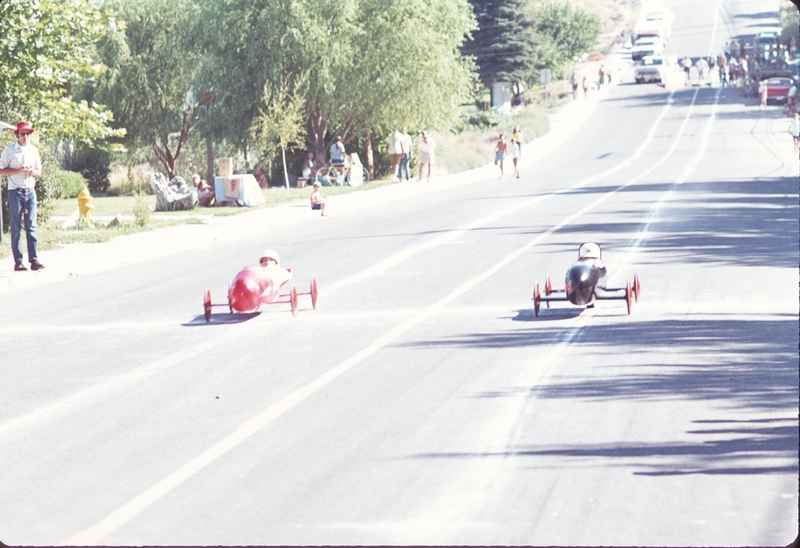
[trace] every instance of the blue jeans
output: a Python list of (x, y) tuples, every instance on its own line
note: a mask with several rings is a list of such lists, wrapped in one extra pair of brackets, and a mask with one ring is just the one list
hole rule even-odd
[(12, 253), (16, 263), (23, 263), (23, 255), (20, 237), (23, 217), (24, 216), (29, 263), (38, 260), (36, 232), (37, 210), (36, 194), (34, 189), (10, 189), (8, 193), (8, 203)]
[[(410, 173), (409, 169), (410, 155), (409, 153), (405, 153), (400, 160), (399, 165), (398, 175), (401, 180), (405, 178), (406, 180), (410, 180)], [(405, 177), (403, 176), (405, 172)]]

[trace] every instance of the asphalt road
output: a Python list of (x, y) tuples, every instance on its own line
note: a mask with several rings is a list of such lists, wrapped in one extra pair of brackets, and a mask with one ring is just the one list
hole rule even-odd
[[(704, 87), (676, 90), (622, 83), (584, 117), (575, 118), (575, 133), (542, 160), (522, 164), (522, 179), (448, 183), (444, 191), (422, 192), (440, 183), (413, 182), (332, 201), (330, 218), (311, 217), (305, 205), (251, 213), (211, 226), (177, 227), (149, 236), (82, 249), (83, 255), (103, 254), (110, 267), (0, 293), (0, 467), (0, 540), (8, 544), (318, 544), (783, 545), (795, 540), (798, 524), (798, 163), (778, 107), (763, 110), (735, 90)], [(230, 279), (266, 247), (277, 248), (301, 290), (315, 276), (322, 290), (317, 311), (305, 300), (296, 319), (282, 304), (245, 317), (218, 311), (207, 325), (200, 305), (206, 287), (220, 302)], [(584, 240), (601, 243), (612, 283), (641, 277), (642, 297), (629, 317), (623, 302), (603, 301), (591, 310), (556, 303), (535, 317), (530, 299), (534, 283), (550, 275), (557, 287)], [(716, 24), (713, 6), (688, 4), (676, 10), (676, 38), (702, 54), (766, 21), (773, 3), (720, 4)], [(532, 158), (535, 141), (524, 146), (523, 157)]]

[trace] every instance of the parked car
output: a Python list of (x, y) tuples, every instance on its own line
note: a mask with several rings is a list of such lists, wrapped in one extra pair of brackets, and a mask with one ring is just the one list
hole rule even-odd
[(665, 57), (663, 56), (645, 56), (642, 60), (642, 64), (636, 67), (634, 73), (636, 83), (639, 84), (646, 82), (659, 82), (664, 83), (667, 79), (670, 73), (678, 72), (679, 67), (676, 56)]
[(767, 102), (773, 101), (774, 102), (778, 102), (784, 104), (787, 102), (789, 91), (792, 85), (792, 78), (770, 78), (766, 80), (767, 92)]
[(640, 61), (646, 56), (656, 56), (660, 55), (663, 49), (663, 42), (658, 38), (646, 36), (637, 39), (631, 49), (631, 58), (635, 61)]

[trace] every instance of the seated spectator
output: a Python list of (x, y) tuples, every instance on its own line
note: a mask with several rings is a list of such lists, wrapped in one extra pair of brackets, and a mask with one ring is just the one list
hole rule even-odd
[(325, 216), (325, 203), (320, 190), (321, 186), (319, 182), (315, 181), (313, 184), (313, 191), (310, 197), (311, 210), (318, 210), (321, 212), (321, 216)]
[(215, 194), (214, 189), (209, 186), (206, 181), (201, 179), (197, 186), (197, 190), (199, 205), (203, 207), (210, 207), (215, 198)]
[(311, 178), (315, 176), (318, 168), (318, 165), (314, 158), (313, 152), (308, 152), (306, 159), (304, 161), (302, 173), (302, 178)]

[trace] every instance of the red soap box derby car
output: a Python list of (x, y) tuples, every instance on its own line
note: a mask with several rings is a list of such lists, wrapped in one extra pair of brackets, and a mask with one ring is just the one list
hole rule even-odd
[(289, 282), (292, 276), (291, 269), (279, 267), (277, 262), (266, 267), (258, 266), (245, 268), (238, 273), (231, 282), (228, 291), (228, 303), (212, 303), (210, 290), (206, 291), (204, 299), (204, 309), (206, 322), (210, 322), (212, 307), (223, 306), (228, 306), (230, 313), (250, 313), (258, 311), (262, 306), (269, 304), (290, 304), (293, 316), (297, 316), (298, 308), (298, 296), (310, 294), (313, 308), (316, 309), (318, 294), (318, 287), (316, 279), (311, 279), (309, 292), (298, 292), (294, 286), (287, 292), (283, 291), (284, 286)]

